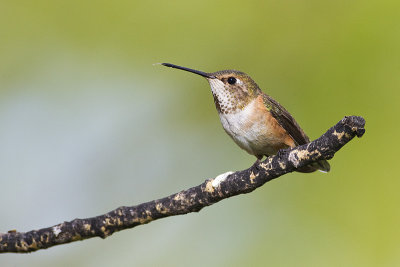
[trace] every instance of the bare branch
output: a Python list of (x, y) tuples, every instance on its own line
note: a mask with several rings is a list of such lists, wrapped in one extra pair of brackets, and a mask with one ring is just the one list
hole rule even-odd
[(344, 118), (319, 138), (307, 144), (291, 149), (281, 150), (277, 155), (269, 157), (264, 161), (256, 164), (246, 170), (223, 174), (213, 179), (209, 179), (199, 185), (161, 199), (156, 200), (130, 207), (123, 206), (103, 215), (85, 219), (77, 219), (50, 227), (26, 232), (9, 231), (8, 233), (0, 233), (0, 253), (8, 252), (25, 253), (47, 248), (57, 245), (95, 237), (105, 238), (118, 231), (135, 227), (165, 217), (196, 212), (223, 199), (233, 196), (250, 192), (273, 179), (314, 162), (324, 159), (331, 159), (339, 149), (356, 136), (361, 137), (364, 133), (365, 120), (361, 117), (350, 116)]

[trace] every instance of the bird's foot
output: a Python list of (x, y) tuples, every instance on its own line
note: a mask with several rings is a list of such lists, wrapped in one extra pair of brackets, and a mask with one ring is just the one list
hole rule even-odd
[(255, 167), (254, 168), (258, 169), (257, 165), (261, 162), (261, 159), (257, 158), (257, 159), (251, 167), (251, 168)]

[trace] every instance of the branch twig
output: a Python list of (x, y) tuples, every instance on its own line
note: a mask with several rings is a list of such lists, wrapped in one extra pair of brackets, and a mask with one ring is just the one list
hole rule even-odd
[(80, 240), (96, 237), (106, 238), (115, 232), (141, 225), (165, 217), (196, 212), (223, 199), (240, 194), (249, 193), (269, 181), (273, 179), (316, 161), (324, 159), (331, 159), (339, 149), (356, 136), (361, 137), (364, 133), (365, 120), (361, 117), (351, 116), (344, 118), (319, 138), (307, 144), (291, 149), (281, 150), (277, 155), (269, 157), (264, 161), (254, 165), (247, 170), (225, 173), (213, 179), (209, 179), (199, 185), (164, 198), (130, 207), (120, 207), (106, 214), (86, 219), (77, 219), (50, 227), (26, 232), (9, 231), (8, 233), (0, 233), (0, 253), (12, 252), (21, 253), (30, 252)]

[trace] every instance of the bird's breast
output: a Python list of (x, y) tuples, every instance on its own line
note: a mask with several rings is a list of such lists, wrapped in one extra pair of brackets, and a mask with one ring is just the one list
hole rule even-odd
[(241, 148), (254, 155), (271, 155), (276, 153), (280, 149), (284, 147), (291, 146), (292, 139), (288, 140), (288, 135), (285, 130), (281, 127), (266, 108), (261, 98), (257, 98), (252, 101), (243, 109), (227, 114), (220, 113), (220, 119), (224, 129)]

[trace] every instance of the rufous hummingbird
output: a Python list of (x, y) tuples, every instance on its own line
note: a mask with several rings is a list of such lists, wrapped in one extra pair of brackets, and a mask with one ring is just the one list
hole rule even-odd
[[(242, 72), (234, 70), (223, 70), (212, 73), (208, 73), (172, 64), (168, 63), (161, 63), (162, 65), (194, 73), (206, 78), (210, 84), (215, 103), (223, 128), (239, 147), (256, 157), (258, 161), (267, 156), (275, 155), (280, 149), (291, 148), (308, 143), (310, 140), (295, 120), (287, 110), (271, 97), (263, 92), (250, 76)], [(326, 160), (322, 160), (307, 166), (298, 169), (297, 171), (307, 173), (319, 170), (327, 173), (330, 169), (330, 165)]]

